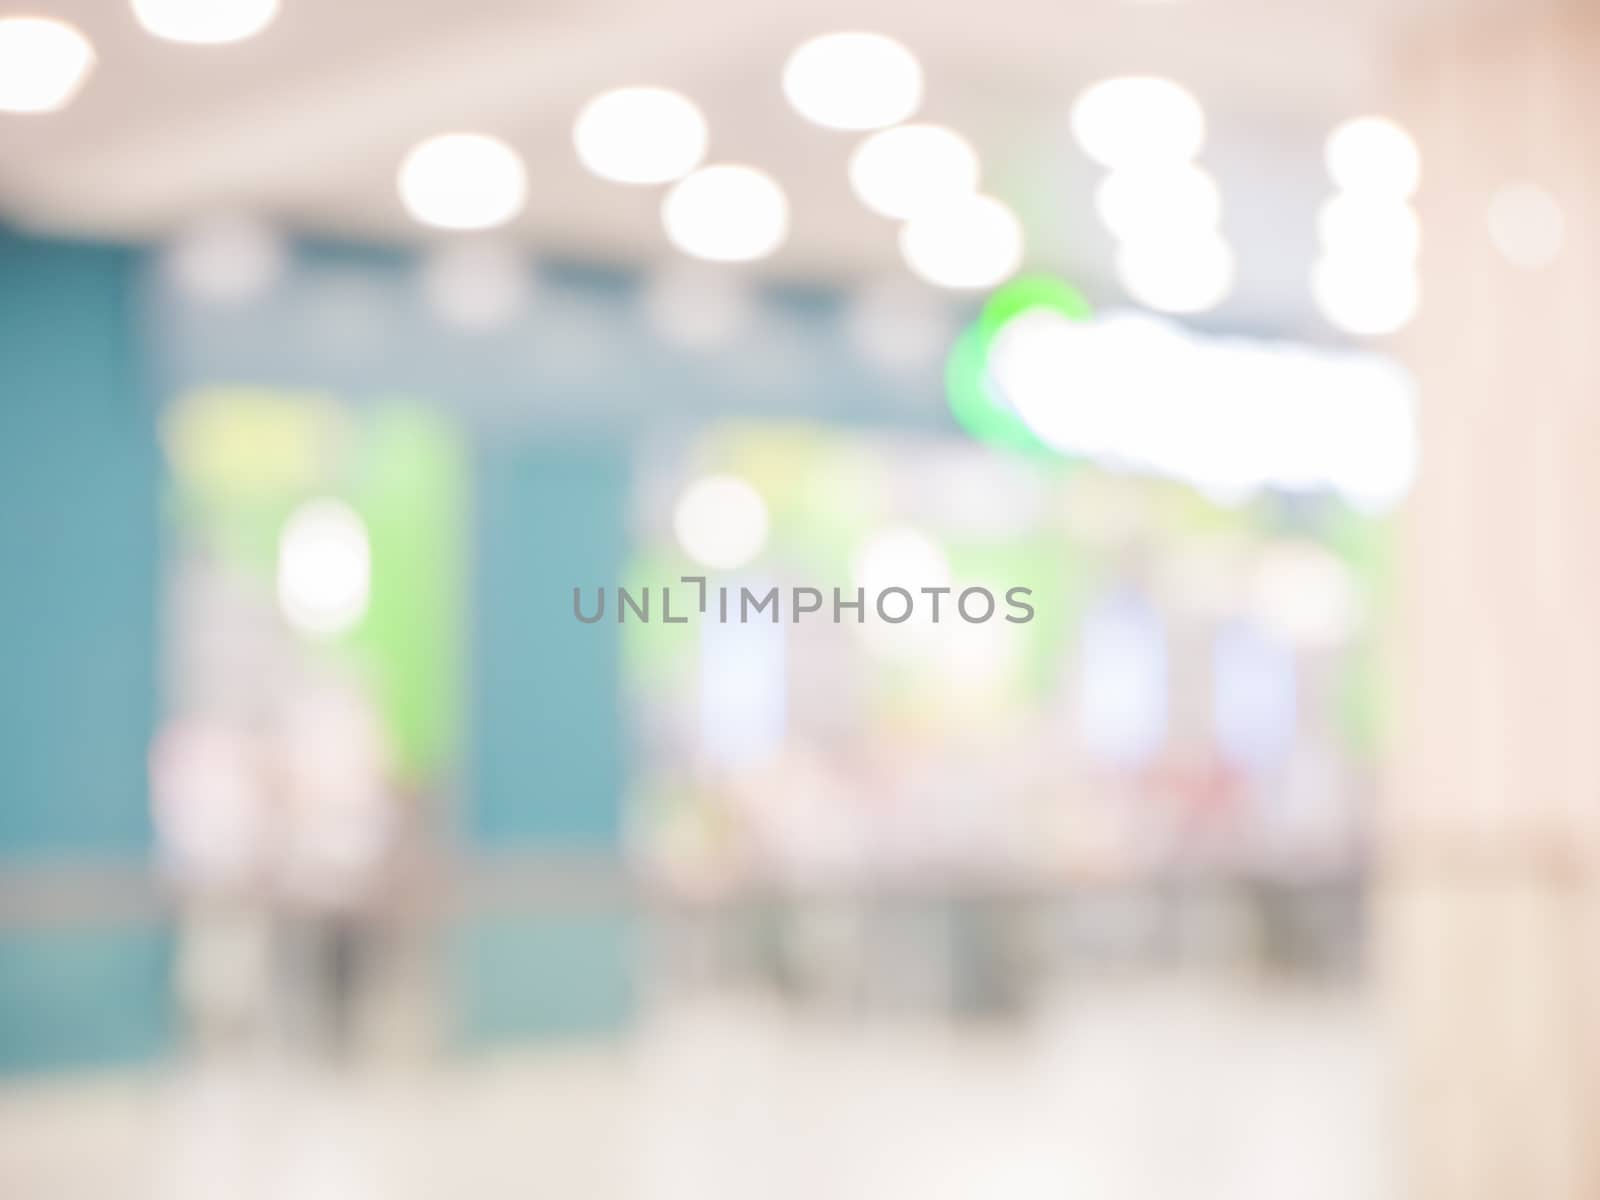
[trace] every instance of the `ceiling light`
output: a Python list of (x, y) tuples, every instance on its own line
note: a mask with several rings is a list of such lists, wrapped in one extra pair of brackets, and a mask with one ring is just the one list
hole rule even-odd
[(1344, 121), (1330, 135), (1324, 152), (1327, 169), (1337, 186), (1346, 192), (1398, 198), (1408, 197), (1417, 189), (1420, 173), (1420, 156), (1415, 142), (1405, 130), (1388, 118), (1368, 116)]
[(748, 483), (732, 475), (712, 475), (695, 480), (681, 495), (674, 510), (673, 525), (680, 546), (697, 563), (716, 570), (734, 570), (747, 564), (759, 554), (766, 541), (769, 522), (766, 504), (759, 493)]
[(1214, 230), (1220, 220), (1222, 203), (1220, 189), (1209, 173), (1192, 164), (1184, 163), (1114, 171), (1103, 180), (1095, 194), (1096, 211), (1110, 232), (1121, 241), (1156, 236), (1169, 237), (1177, 233), (1198, 234)]
[(1117, 259), (1118, 276), (1130, 296), (1141, 304), (1161, 312), (1184, 314), (1203, 312), (1218, 306), (1231, 291), (1235, 273), (1234, 255), (1225, 241), (1215, 233), (1198, 237), (1145, 239), (1122, 246)]
[(908, 119), (921, 104), (923, 85), (922, 68), (913, 54), (899, 42), (877, 33), (846, 32), (819, 36), (804, 43), (791, 53), (783, 70), (783, 89), (792, 106), (803, 116), (817, 124), (841, 130), (869, 130), (893, 125)]
[(693, 256), (714, 261), (744, 261), (762, 258), (774, 252), (788, 235), (788, 202), (780, 186), (763, 171), (744, 166), (722, 165), (701, 169), (681, 180), (664, 197), (661, 216), (669, 238), (680, 250)]
[(528, 266), (514, 248), (497, 243), (472, 241), (442, 245), (430, 251), (420, 265), (420, 287), (431, 312), (446, 325), (467, 331), (480, 332), (506, 327), (528, 306), (532, 293)]
[(630, 87), (604, 93), (589, 102), (579, 114), (572, 133), (579, 158), (590, 171), (604, 179), (631, 184), (657, 184), (679, 179), (697, 167), (704, 157), (708, 140), (707, 124), (698, 106), (677, 92), (655, 87)]
[(151, 34), (170, 41), (200, 44), (220, 44), (240, 41), (258, 34), (274, 20), (279, 10), (279, 0), (132, 0), (132, 8), (139, 23)]
[(400, 196), (411, 216), (422, 224), (453, 230), (486, 229), (504, 224), (519, 214), (525, 204), (527, 189), (526, 170), (519, 156), (501, 140), (481, 134), (456, 133), (436, 136), (419, 143), (406, 155), (397, 177)]
[(282, 612), (291, 625), (302, 633), (323, 637), (337, 636), (355, 627), (367, 611), (370, 585), (370, 551), (366, 529), (359, 515), (341, 499), (323, 498), (304, 503), (290, 515), (280, 535), (277, 571), (277, 593)]
[(1072, 129), (1080, 146), (1090, 158), (1110, 168), (1176, 164), (1196, 157), (1205, 140), (1205, 116), (1199, 103), (1189, 91), (1173, 81), (1156, 77), (1129, 77), (1106, 80), (1091, 86), (1075, 102), (1071, 116)]
[(1420, 243), (1420, 225), (1415, 211), (1403, 200), (1341, 191), (1324, 203), (1318, 218), (1319, 235), (1326, 254), (1343, 259), (1360, 259), (1376, 263), (1405, 264), (1416, 259)]
[(875, 133), (861, 143), (850, 158), (849, 177), (856, 195), (867, 207), (884, 216), (901, 220), (914, 216), (917, 212), (975, 192), (978, 186), (980, 170), (978, 156), (970, 144), (956, 132), (936, 125), (905, 125)]
[(1530, 182), (1505, 185), (1492, 198), (1487, 214), (1490, 237), (1497, 250), (1512, 264), (1527, 269), (1535, 269), (1549, 265), (1559, 256), (1565, 239), (1565, 217), (1560, 205), (1546, 190)]
[(0, 19), (0, 111), (16, 113), (44, 113), (59, 110), (73, 99), (95, 64), (95, 51), (87, 39), (71, 25), (48, 18), (9, 17)]
[(1016, 216), (1001, 202), (984, 194), (957, 199), (920, 214), (902, 226), (899, 242), (904, 259), (915, 273), (934, 285), (951, 288), (968, 289), (991, 287), (1005, 280), (1019, 268), (1023, 253), (1023, 230)]
[(1420, 286), (1415, 269), (1410, 264), (1389, 267), (1324, 257), (1313, 267), (1312, 292), (1318, 307), (1331, 324), (1346, 332), (1362, 336), (1380, 336), (1397, 332), (1411, 321), (1419, 306)]

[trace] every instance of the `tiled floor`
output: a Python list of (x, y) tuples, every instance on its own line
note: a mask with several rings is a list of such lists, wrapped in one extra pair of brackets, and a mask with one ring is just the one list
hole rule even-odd
[(137, 1078), (59, 1080), (0, 1088), (0, 1195), (10, 1200), (429, 1200), (449, 1197), (575, 1200), (802, 1200), (1389, 1200), (1377, 1059), (1369, 1016), (1355, 996), (1169, 982), (1102, 986), (1070, 995), (1025, 1027), (963, 1029), (788, 1018), (757, 1002), (707, 1002), (658, 1016), (625, 1044), (521, 1051), (433, 1067), (333, 1076), (279, 1066), (181, 1071)]

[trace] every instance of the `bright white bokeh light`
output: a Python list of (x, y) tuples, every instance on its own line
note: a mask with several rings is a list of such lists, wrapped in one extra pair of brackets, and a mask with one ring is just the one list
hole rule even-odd
[(15, 113), (49, 113), (63, 108), (76, 96), (95, 64), (96, 54), (88, 39), (71, 24), (41, 17), (6, 17), (0, 20), (0, 111)]
[(914, 55), (899, 42), (877, 33), (843, 32), (815, 37), (793, 50), (784, 67), (782, 82), (784, 93), (797, 112), (818, 125), (841, 130), (871, 130), (898, 124), (914, 114), (922, 102), (924, 72)]
[(980, 175), (979, 158), (970, 143), (954, 131), (935, 125), (907, 125), (876, 132), (858, 145), (849, 162), (849, 178), (856, 195), (866, 207), (884, 216), (902, 220), (976, 192)]
[(1101, 81), (1085, 90), (1077, 99), (1071, 113), (1071, 127), (1080, 146), (1091, 159), (1113, 169), (1172, 165), (1189, 161), (1198, 154), (1205, 141), (1205, 117), (1201, 105), (1187, 89), (1170, 80), (1157, 77), (1125, 77)]
[(1420, 224), (1415, 210), (1402, 199), (1343, 192), (1328, 198), (1318, 214), (1319, 237), (1326, 254), (1344, 261), (1357, 261), (1400, 266), (1416, 260), (1420, 246)]
[(263, 31), (278, 16), (280, 0), (133, 0), (132, 7), (138, 22), (151, 34), (170, 41), (198, 44), (223, 44), (245, 40)]
[(165, 251), (163, 265), (172, 284), (189, 298), (220, 305), (242, 305), (265, 294), (281, 279), (287, 264), (288, 252), (278, 232), (262, 221), (243, 215), (217, 215), (191, 225), (176, 236)]
[(662, 217), (667, 236), (677, 248), (694, 257), (721, 262), (749, 261), (769, 256), (780, 247), (788, 234), (789, 204), (781, 187), (763, 171), (742, 165), (717, 165), (698, 170), (677, 183), (663, 198)]
[(1325, 162), (1332, 179), (1341, 190), (1350, 193), (1403, 199), (1415, 193), (1420, 177), (1420, 155), (1412, 136), (1395, 122), (1385, 117), (1366, 116), (1343, 121), (1331, 134), (1325, 147)]
[(1317, 306), (1327, 320), (1338, 329), (1360, 336), (1385, 336), (1399, 331), (1412, 321), (1420, 305), (1420, 285), (1415, 267), (1408, 263), (1378, 264), (1325, 256), (1313, 265), (1312, 292)]
[(1212, 233), (1197, 236), (1149, 237), (1122, 245), (1117, 256), (1118, 277), (1129, 295), (1140, 304), (1160, 312), (1186, 314), (1203, 312), (1218, 306), (1231, 292), (1236, 274), (1233, 251), (1219, 235)]
[(708, 143), (707, 123), (698, 106), (676, 91), (653, 87), (628, 87), (607, 92), (588, 102), (574, 124), (573, 139), (579, 158), (590, 171), (604, 179), (630, 184), (657, 184), (677, 180), (696, 168), (704, 158)]
[(529, 266), (514, 247), (494, 242), (469, 241), (438, 246), (429, 251), (420, 264), (419, 279), (423, 297), (431, 312), (444, 324), (470, 332), (484, 332), (510, 325), (528, 307), (532, 294)]
[(869, 363), (893, 373), (912, 373), (942, 364), (957, 334), (955, 319), (941, 295), (909, 280), (894, 279), (867, 285), (852, 296), (845, 312), (846, 329), (854, 346)]
[[(948, 557), (939, 543), (920, 529), (896, 525), (876, 531), (858, 547), (852, 559), (851, 583), (863, 591), (862, 620), (847, 618), (872, 652), (891, 657), (919, 656), (942, 650), (940, 634), (956, 632), (955, 627), (962, 624), (957, 609), (957, 589), (939, 597), (939, 621), (933, 619), (934, 597), (921, 593), (923, 588), (952, 588), (952, 574)], [(885, 620), (877, 607), (880, 596), (891, 587), (906, 591), (911, 600), (894, 594), (884, 599), (884, 612), (896, 618), (909, 608), (904, 621)]]
[(1118, 315), (1091, 322), (1072, 321), (1058, 313), (1041, 309), (1026, 313), (1008, 323), (994, 345), (990, 361), (991, 375), (1022, 420), (1046, 443), (1070, 455), (1133, 463), (1146, 462), (1149, 456), (1133, 447), (1140, 437), (1156, 433), (1151, 405), (1181, 387), (1187, 371), (1189, 344), (1172, 324), (1141, 315)]
[(1238, 339), (1218, 340), (1190, 332), (1178, 324), (1143, 314), (1114, 314), (1080, 322), (1043, 309), (1016, 317), (1001, 330), (991, 350), (988, 373), (998, 393), (1042, 441), (1064, 454), (1097, 462), (1107, 468), (1177, 478), (1225, 505), (1268, 487), (1291, 492), (1330, 490), (1363, 512), (1385, 512), (1408, 494), (1417, 458), (1414, 384), (1401, 367), (1376, 355)]
[(1113, 171), (1100, 183), (1095, 195), (1095, 208), (1105, 226), (1117, 239), (1127, 241), (1202, 234), (1215, 230), (1222, 214), (1221, 192), (1213, 176), (1194, 164), (1182, 163)]
[(746, 565), (758, 555), (765, 545), (769, 524), (767, 507), (759, 492), (747, 482), (735, 476), (723, 474), (703, 477), (691, 483), (676, 502), (673, 519), (674, 532), (681, 547), (696, 563), (716, 570), (732, 570)]
[(667, 343), (691, 350), (702, 351), (727, 346), (749, 327), (757, 305), (748, 282), (728, 269), (680, 261), (653, 272), (640, 293), (640, 303), (654, 333)]
[(458, 133), (435, 136), (416, 145), (404, 158), (398, 174), (398, 191), (409, 214), (421, 224), (452, 230), (481, 230), (503, 225), (521, 213), (527, 198), (527, 173), (521, 158), (504, 141), (482, 134)]
[(937, 286), (955, 289), (977, 289), (995, 286), (1014, 274), (1021, 265), (1024, 246), (1023, 230), (1016, 216), (1003, 203), (987, 195), (972, 195), (925, 211), (903, 225), (898, 240), (905, 261), (918, 276)]
[(1526, 269), (1536, 269), (1550, 265), (1560, 254), (1565, 241), (1566, 221), (1562, 208), (1549, 192), (1536, 184), (1524, 182), (1506, 185), (1495, 192), (1488, 209), (1487, 220), (1491, 240), (1502, 256), (1513, 265)]
[(1322, 373), (1323, 387), (1314, 402), (1322, 414), (1317, 423), (1322, 429), (1318, 451), (1329, 465), (1328, 477), (1344, 499), (1359, 511), (1377, 514), (1391, 510), (1407, 496), (1415, 476), (1420, 453), (1416, 413), (1416, 391), (1411, 377), (1399, 366), (1375, 355), (1360, 355), (1352, 360), (1340, 360), (1338, 370)]
[[(921, 587), (950, 587), (951, 573), (949, 561), (942, 547), (923, 531), (909, 527), (891, 527), (874, 533), (859, 548), (853, 558), (852, 579), (854, 585), (865, 590), (867, 611), (871, 612), (877, 596), (883, 590), (894, 587), (905, 589), (921, 602), (916, 609), (931, 608), (919, 594)], [(946, 597), (941, 607), (941, 620), (945, 615), (944, 608), (953, 611), (954, 598)]]
[(366, 528), (359, 515), (345, 501), (326, 497), (306, 502), (293, 511), (280, 533), (277, 569), (277, 593), (281, 611), (292, 628), (314, 637), (334, 637), (353, 629), (367, 612), (370, 586), (370, 551)]

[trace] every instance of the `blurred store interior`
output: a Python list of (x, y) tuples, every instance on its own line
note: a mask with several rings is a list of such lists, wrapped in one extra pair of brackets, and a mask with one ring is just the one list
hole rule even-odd
[[(1593, 931), (1600, 660), (1595, 311), (1600, 20), (1579, 0), (1002, 0), (989, 4), (424, 0), (0, 0), (0, 1195), (26, 1200), (382, 1200), (447, 1194), (614, 1197), (1576, 1200), (1600, 1194)], [(780, 598), (746, 619), (718, 614), (720, 590)], [(905, 621), (874, 602), (903, 588)]]

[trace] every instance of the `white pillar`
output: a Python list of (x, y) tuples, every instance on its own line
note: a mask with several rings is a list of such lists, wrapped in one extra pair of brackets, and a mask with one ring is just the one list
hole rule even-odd
[[(1589, 1200), (1600, 1195), (1600, 595), (1600, 7), (1587, 0), (1535, 0), (1471, 18), (1442, 11), (1398, 64), (1399, 116), (1422, 146), (1423, 311), (1404, 348), (1420, 380), (1422, 462), (1407, 518), (1404, 595), (1395, 646), (1401, 705), (1396, 767), (1380, 831), (1382, 964), (1394, 1027), (1406, 1200)], [(1492, 240), (1488, 212), (1498, 189), (1518, 181), (1536, 184), (1556, 199), (1565, 217), (1565, 243), (1557, 259), (1538, 270), (1512, 265)]]

